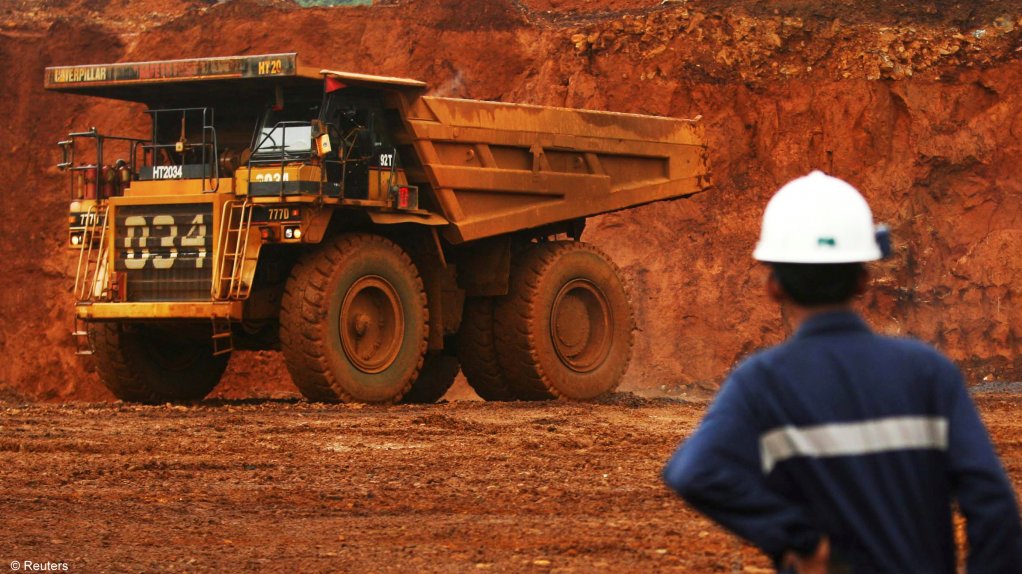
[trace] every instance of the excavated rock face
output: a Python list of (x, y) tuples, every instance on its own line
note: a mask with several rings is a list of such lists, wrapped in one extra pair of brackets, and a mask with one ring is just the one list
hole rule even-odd
[[(750, 259), (763, 206), (778, 186), (813, 169), (822, 169), (857, 185), (894, 233), (895, 257), (873, 267), (872, 289), (859, 305), (878, 330), (931, 341), (960, 363), (973, 382), (985, 377), (1019, 380), (1022, 319), (1012, 300), (1022, 284), (1022, 180), (1017, 176), (1022, 160), (1022, 2), (823, 3), (800, 0), (679, 1), (493, 0), (427, 4), (392, 0), (367, 8), (300, 8), (290, 2), (69, 0), (52, 2), (18, 0), (0, 7), (0, 61), (5, 62), (0, 97), (9, 119), (1, 124), (0, 273), (0, 387), (30, 398), (107, 399), (88, 362), (74, 357), (69, 340), (73, 259), (65, 249), (66, 181), (54, 167), (60, 153), (54, 143), (72, 128), (137, 133), (142, 127), (139, 107), (42, 92), (42, 68), (48, 65), (297, 51), (304, 63), (362, 72), (421, 78), (443, 95), (704, 118), (716, 187), (692, 198), (646, 206), (592, 220), (584, 238), (600, 245), (624, 270), (636, 309), (636, 351), (624, 388), (714, 387), (740, 358), (787, 335), (781, 312), (764, 294), (765, 270)], [(289, 384), (273, 353), (246, 354), (235, 358), (223, 392), (237, 396), (288, 392)]]

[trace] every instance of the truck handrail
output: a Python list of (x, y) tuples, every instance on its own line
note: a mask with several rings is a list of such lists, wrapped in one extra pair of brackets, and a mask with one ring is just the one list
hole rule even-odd
[[(173, 148), (178, 152), (178, 144), (164, 144), (158, 143), (157, 139), (159, 132), (159, 116), (174, 113), (180, 113), (182, 122), (182, 138), (186, 118), (189, 112), (201, 113), (201, 129), (202, 139), (201, 143), (191, 144), (185, 144), (183, 148), (197, 148), (201, 150), (200, 164), (203, 168), (202, 177), (203, 193), (212, 193), (219, 190), (219, 155), (217, 137), (214, 122), (214, 110), (209, 107), (184, 107), (182, 108), (168, 108), (152, 109), (144, 111), (152, 117), (152, 138), (148, 144), (143, 143), (142, 147), (146, 158), (149, 151), (153, 151), (152, 166), (156, 165), (155, 150)], [(185, 166), (183, 153), (181, 166)], [(213, 186), (206, 186), (207, 181), (211, 182)]]
[[(56, 164), (59, 169), (73, 173), (68, 179), (69, 195), (72, 200), (77, 199), (75, 191), (76, 178), (72, 176), (74, 172), (94, 172), (95, 198), (98, 202), (106, 199), (102, 190), (102, 171), (104, 167), (110, 167), (105, 164), (103, 159), (104, 151), (104, 144), (107, 140), (130, 142), (128, 153), (129, 157), (127, 161), (133, 175), (136, 171), (136, 156), (135, 147), (139, 142), (147, 141), (140, 138), (102, 134), (94, 126), (88, 130), (77, 132), (70, 132), (67, 140), (60, 141), (57, 145), (61, 147), (63, 155), (61, 163)], [(94, 164), (75, 165), (75, 146), (77, 139), (94, 139), (96, 143), (96, 159)], [(84, 188), (81, 192), (81, 198), (85, 198), (86, 194)], [(82, 185), (87, 185), (83, 180)]]

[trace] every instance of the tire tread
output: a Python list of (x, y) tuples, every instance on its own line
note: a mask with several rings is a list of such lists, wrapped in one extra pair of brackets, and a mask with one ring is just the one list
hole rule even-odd
[[(505, 372), (512, 391), (518, 398), (529, 400), (542, 400), (564, 397), (563, 393), (553, 384), (537, 352), (537, 333), (534, 328), (541, 312), (539, 292), (544, 278), (554, 270), (564, 256), (573, 252), (582, 251), (592, 253), (608, 265), (616, 277), (620, 278), (620, 270), (599, 248), (587, 243), (574, 241), (552, 241), (534, 245), (515, 258), (512, 263), (511, 278), (508, 295), (500, 299), (494, 312), (497, 356)], [(615, 376), (614, 385), (605, 392), (611, 392), (617, 388), (630, 362), (633, 342), (630, 335), (627, 339), (626, 357)], [(632, 308), (628, 305), (626, 318), (630, 332), (634, 322)]]
[[(286, 366), (294, 382), (304, 396), (312, 401), (339, 402), (352, 402), (357, 400), (342, 388), (328, 363), (327, 343), (322, 334), (322, 321), (327, 317), (330, 300), (327, 290), (332, 272), (346, 263), (348, 257), (372, 246), (389, 250), (398, 256), (405, 271), (411, 274), (417, 286), (419, 304), (426, 310), (426, 293), (417, 269), (408, 254), (392, 241), (379, 235), (364, 233), (348, 233), (337, 237), (319, 249), (308, 253), (297, 262), (292, 269), (281, 302), (279, 335)], [(408, 392), (423, 366), (428, 334), (428, 309), (423, 325), (423, 332), (419, 338), (419, 358), (413, 374), (398, 393), (385, 402), (397, 402)]]

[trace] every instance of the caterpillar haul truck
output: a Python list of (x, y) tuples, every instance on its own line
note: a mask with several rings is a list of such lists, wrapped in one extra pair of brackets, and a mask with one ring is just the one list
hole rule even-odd
[(636, 205), (694, 194), (709, 188), (706, 150), (698, 122), (690, 120), (434, 97), (420, 81), (302, 67), (294, 53), (46, 68), (46, 89), (143, 104), (145, 118), (133, 135), (107, 135), (94, 128), (69, 134), (60, 144), (70, 197), (68, 247), (77, 253), (74, 336), (80, 353), (93, 354), (103, 383), (122, 400), (148, 403), (202, 399), (217, 384), (234, 349), (281, 349), (295, 384), (311, 401), (434, 402), (448, 390), (460, 367), (477, 393), (489, 400), (565, 398), (586, 400), (615, 389), (629, 364), (634, 320), (618, 269), (600, 250), (579, 240), (587, 217)]

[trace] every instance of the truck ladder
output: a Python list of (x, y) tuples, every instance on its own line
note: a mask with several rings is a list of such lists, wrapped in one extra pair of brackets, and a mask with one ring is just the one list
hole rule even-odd
[(213, 355), (217, 356), (231, 353), (234, 349), (233, 344), (233, 335), (230, 318), (213, 315), (211, 318), (212, 324), (212, 343)]
[(74, 326), (71, 334), (75, 344), (75, 355), (90, 355), (94, 354), (94, 347), (92, 338), (90, 336), (87, 322), (82, 320), (75, 313), (74, 320)]
[[(108, 263), (107, 255), (109, 248), (107, 237), (109, 206), (92, 205), (87, 213), (82, 234), (82, 240), (76, 272), (74, 295), (76, 303), (91, 302), (97, 299), (105, 299), (109, 293), (106, 267)], [(88, 325), (75, 314), (73, 327), (71, 333), (77, 355), (90, 355), (94, 353), (94, 345), (89, 333)]]
[(90, 302), (98, 298), (102, 299), (108, 295), (107, 266), (107, 255), (109, 248), (107, 237), (109, 206), (101, 207), (94, 205), (87, 211), (82, 237), (82, 243), (77, 266), (74, 293), (76, 302)]
[(217, 249), (212, 276), (212, 297), (214, 301), (239, 300), (247, 299), (251, 290), (250, 282), (244, 281), (247, 264), (255, 264), (247, 258), (252, 215), (252, 205), (247, 199), (242, 201), (232, 200), (225, 202), (221, 216), (216, 245)]

